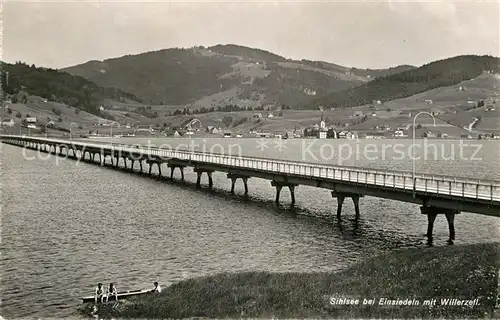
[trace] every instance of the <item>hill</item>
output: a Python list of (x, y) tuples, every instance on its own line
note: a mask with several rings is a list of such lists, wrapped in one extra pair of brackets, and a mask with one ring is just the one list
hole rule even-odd
[(356, 87), (370, 81), (379, 76), (411, 68), (406, 66), (384, 70), (365, 70), (349, 68), (323, 62), (301, 61), (294, 61), (264, 50), (235, 45), (218, 45), (210, 47), (197, 47), (186, 49), (173, 48), (99, 61), (92, 61), (63, 69), (67, 72), (84, 77), (103, 87), (114, 87), (134, 94), (149, 104), (170, 105), (187, 105), (191, 108), (207, 108), (230, 104), (241, 106), (266, 105), (288, 105), (307, 102), (313, 97)]
[(15, 64), (2, 63), (2, 91), (11, 96), (12, 102), (26, 102), (27, 98), (26, 94), (19, 94), (22, 92), (74, 107), (96, 115), (100, 114), (99, 106), (104, 99), (109, 99), (121, 101), (135, 101), (139, 100), (136, 96), (119, 89), (99, 87), (94, 83), (82, 77), (73, 75), (68, 73), (48, 68), (38, 68), (34, 65), (30, 66), (24, 63), (19, 62)]
[(379, 100), (383, 102), (406, 97), (422, 92), (436, 88), (446, 86), (455, 85), (462, 81), (472, 79), (478, 76), (484, 71), (499, 72), (500, 59), (490, 56), (483, 56), (465, 55), (432, 62), (421, 67), (382, 77), (376, 79), (358, 87), (317, 97), (308, 103), (299, 105), (299, 107), (306, 109), (314, 109), (321, 105), (328, 107), (353, 107), (368, 104)]

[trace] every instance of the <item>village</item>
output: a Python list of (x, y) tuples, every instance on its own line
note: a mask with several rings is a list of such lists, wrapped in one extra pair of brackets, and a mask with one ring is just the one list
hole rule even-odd
[(167, 112), (164, 106), (147, 107), (148, 112), (156, 114), (149, 117), (138, 110), (147, 108), (117, 106), (110, 104), (100, 106), (101, 116), (90, 114), (70, 106), (60, 104), (35, 96), (25, 97), (23, 103), (5, 100), (0, 110), (1, 132), (14, 134), (64, 136), (84, 138), (120, 137), (183, 137), (270, 138), (293, 139), (301, 138), (312, 139), (409, 139), (414, 138), (441, 139), (499, 139), (499, 129), (496, 121), (500, 114), (496, 107), (500, 100), (497, 96), (478, 98), (477, 93), (474, 97), (460, 100), (456, 96), (467, 97), (465, 87), (458, 86), (446, 95), (455, 99), (454, 103), (445, 103), (429, 99), (428, 95), (411, 97), (407, 99), (384, 102), (375, 99), (370, 104), (352, 108), (339, 108), (318, 106), (318, 110), (295, 110), (271, 104), (255, 108), (243, 108), (238, 111), (218, 111), (225, 108), (219, 107), (217, 111), (204, 113), (186, 109), (182, 112)]

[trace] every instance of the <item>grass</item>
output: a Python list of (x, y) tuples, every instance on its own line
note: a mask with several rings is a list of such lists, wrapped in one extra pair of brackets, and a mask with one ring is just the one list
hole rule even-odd
[[(97, 310), (100, 316), (117, 318), (187, 318), (196, 317), (219, 318), (344, 318), (361, 317), (434, 318), (438, 317), (453, 318), (475, 318), (493, 315), (497, 294), (499, 255), (499, 243), (472, 245), (406, 249), (367, 259), (340, 272), (302, 273), (284, 273), (250, 272), (231, 274), (221, 274), (182, 281), (169, 287), (162, 293), (123, 301), (114, 308), (105, 304)], [(373, 299), (377, 301), (381, 298), (396, 299), (413, 298), (419, 300), (438, 298), (437, 306), (400, 306), (360, 305), (354, 306), (330, 305), (331, 296)], [(440, 298), (479, 299), (479, 305), (471, 307), (440, 305)], [(88, 314), (93, 306), (88, 304), (80, 310)]]

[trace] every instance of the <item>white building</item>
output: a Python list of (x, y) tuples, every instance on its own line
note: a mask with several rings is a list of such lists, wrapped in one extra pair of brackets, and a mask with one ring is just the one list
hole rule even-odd
[(358, 133), (356, 132), (347, 132), (346, 137), (346, 139), (353, 140), (355, 140), (359, 138)]
[(395, 137), (406, 137), (408, 136), (403, 134), (405, 133), (401, 130), (396, 130), (394, 134)]
[(11, 118), (3, 118), (1, 124), (2, 126), (13, 127), (15, 123), (13, 119)]

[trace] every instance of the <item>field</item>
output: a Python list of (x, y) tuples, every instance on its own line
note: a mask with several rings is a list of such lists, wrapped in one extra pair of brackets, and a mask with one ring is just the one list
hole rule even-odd
[[(335, 125), (338, 130), (347, 130), (363, 132), (373, 131), (375, 127), (384, 125), (394, 130), (399, 127), (410, 124), (417, 113), (423, 111), (433, 113), (436, 120), (436, 128), (433, 124), (432, 118), (427, 115), (419, 116), (416, 122), (425, 128), (418, 131), (417, 136), (421, 135), (425, 130), (457, 137), (468, 133), (464, 128), (473, 122), (475, 118), (481, 118), (471, 134), (500, 133), (500, 109), (495, 107), (500, 104), (498, 93), (500, 86), (500, 75), (484, 73), (475, 79), (463, 82), (455, 86), (438, 88), (405, 98), (372, 105), (366, 105), (348, 109), (324, 110), (323, 117), (327, 125)], [(301, 131), (308, 127), (320, 124), (322, 113), (318, 110), (282, 110), (282, 116), (278, 117), (278, 110), (273, 111), (274, 117), (268, 118), (268, 111), (215, 112), (192, 115), (167, 116), (177, 109), (181, 110), (187, 106), (171, 105), (144, 105), (128, 102), (104, 101), (106, 105), (114, 107), (105, 111), (123, 126), (115, 125), (114, 133), (131, 131), (123, 129), (125, 124), (138, 124), (142, 126), (156, 125), (174, 128), (182, 128), (189, 119), (197, 118), (201, 123), (204, 131), (208, 125), (240, 133), (247, 133), (251, 130), (280, 133), (297, 130)], [(98, 130), (108, 132), (108, 128), (96, 128), (95, 124), (106, 120), (82, 111), (77, 114), (75, 108), (54, 102), (44, 102), (40, 97), (30, 96), (26, 104), (18, 103), (9, 105), (13, 112), (8, 115), (5, 108), (0, 109), (0, 118), (10, 117), (19, 122), (28, 115), (46, 122), (50, 119), (56, 121), (61, 117), (60, 127), (68, 129), (72, 122), (77, 123), (71, 128), (85, 132)], [(232, 88), (203, 98), (186, 107), (190, 109), (206, 108), (237, 104), (249, 107), (258, 107), (259, 101), (235, 99), (238, 88)], [(156, 113), (158, 117), (152, 118), (140, 113), (138, 108), (148, 108), (148, 114)], [(478, 101), (485, 99), (485, 107), (471, 109)], [(263, 116), (259, 121), (253, 116), (259, 113)], [(20, 111), (22, 118), (14, 117)], [(56, 108), (61, 115), (53, 113)], [(359, 121), (366, 115), (365, 121)], [(359, 117), (354, 113), (362, 113)]]

